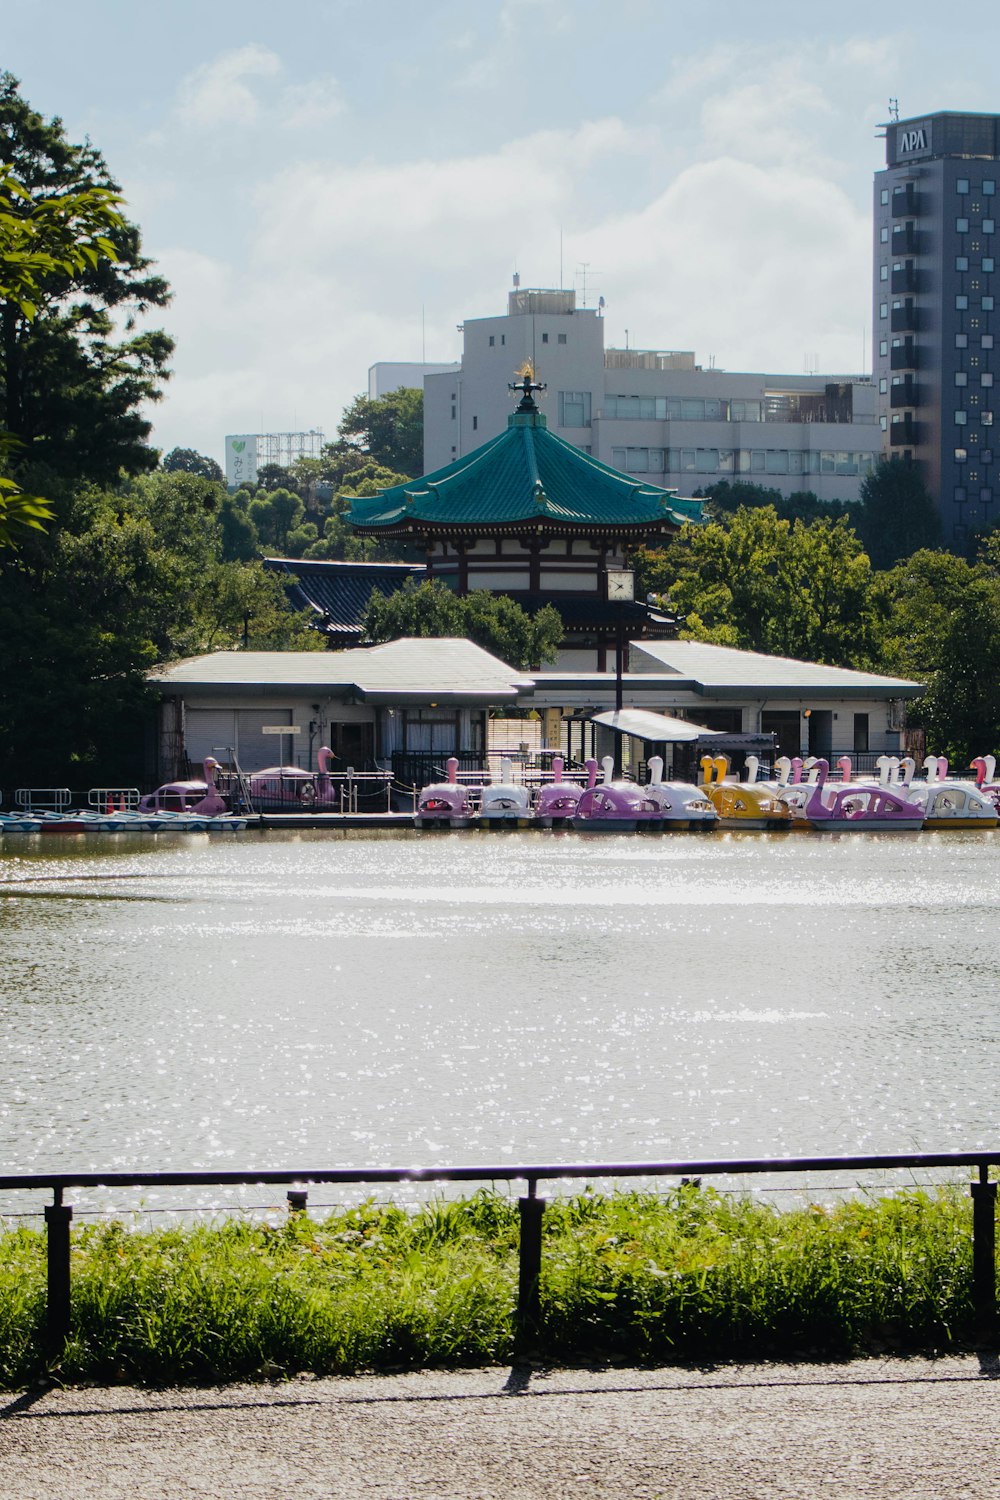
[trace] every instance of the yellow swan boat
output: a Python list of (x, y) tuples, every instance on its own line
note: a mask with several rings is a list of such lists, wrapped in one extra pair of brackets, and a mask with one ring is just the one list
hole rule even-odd
[(729, 779), (730, 761), (727, 756), (701, 757), (702, 787), (706, 796), (716, 808), (719, 827), (746, 830), (773, 830), (788, 829), (791, 825), (791, 813), (768, 785)]

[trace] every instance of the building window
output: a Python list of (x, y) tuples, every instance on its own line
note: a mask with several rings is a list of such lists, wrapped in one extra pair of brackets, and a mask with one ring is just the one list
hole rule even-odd
[(880, 340), (879, 351), (880, 356), (886, 356), (888, 353), (888, 345), (887, 340)]
[(887, 206), (889, 202), (889, 192), (887, 188), (882, 188), (880, 195), (880, 202), (882, 206)]
[(956, 183), (956, 190), (959, 195), (966, 195), (969, 191), (969, 179), (959, 178)]
[(880, 230), (880, 242), (884, 244), (888, 242), (889, 235), (887, 227), (883, 226)]
[(956, 447), (954, 450), (954, 459), (957, 464), (964, 464), (967, 460), (967, 450), (963, 447)]
[(995, 221), (991, 218), (984, 218), (982, 222), (982, 230), (983, 234), (993, 234), (995, 227)]
[(959, 409), (954, 412), (954, 421), (956, 425), (963, 426), (967, 425), (967, 412), (963, 409)]
[(969, 262), (968, 257), (963, 255), (956, 257), (955, 266), (956, 271), (963, 272), (968, 271), (969, 267)]
[(495, 346), (495, 336), (490, 334), (489, 339), (489, 346), (491, 347)]
[(955, 228), (958, 233), (967, 233), (969, 229), (969, 221), (967, 217), (958, 217), (955, 222)]
[(542, 343), (546, 345), (549, 341), (549, 336), (547, 332), (542, 332)]
[(985, 504), (991, 504), (993, 496), (992, 488), (988, 487), (983, 487), (980, 491), (980, 501)]
[(879, 314), (880, 319), (885, 319), (888, 315), (888, 303), (880, 303)]
[(879, 393), (884, 395), (887, 391), (887, 381), (885, 377), (881, 377), (879, 381)]
[(983, 410), (980, 415), (980, 420), (984, 426), (993, 426), (993, 414), (992, 410)]
[(967, 497), (966, 486), (956, 486), (954, 489), (954, 498), (957, 503), (965, 503)]
[(884, 264), (880, 266), (880, 281), (888, 281), (888, 266)]
[(992, 387), (993, 383), (993, 373), (985, 371), (981, 374), (980, 381), (982, 387)]
[(968, 377), (966, 372), (962, 371), (957, 371), (955, 374), (955, 386), (966, 386), (968, 382)]
[(501, 346), (505, 345), (505, 336), (503, 333), (501, 336)]
[(473, 431), (478, 430), (478, 415), (473, 415), (472, 420), (472, 427)]
[(567, 336), (564, 332), (557, 335), (557, 341), (559, 344), (564, 345), (567, 343)]
[(965, 349), (968, 344), (968, 336), (964, 333), (957, 333), (955, 336), (955, 347)]
[(994, 257), (983, 257), (981, 268), (984, 273), (990, 273), (994, 271), (995, 267), (995, 262)]
[(964, 294), (958, 294), (955, 298), (955, 306), (957, 310), (966, 310), (968, 307), (968, 296)]
[(880, 419), (880, 427), (883, 432), (887, 431), (887, 417), (883, 414)]
[(994, 180), (984, 180), (982, 184), (981, 190), (984, 196), (990, 196), (995, 195), (996, 184)]
[(981, 309), (984, 311), (991, 311), (994, 307), (994, 297), (991, 295), (984, 295), (981, 300)]
[(984, 349), (992, 349), (994, 346), (994, 342), (993, 335), (988, 333), (984, 333), (981, 338), (981, 347)]
[(566, 427), (591, 427), (591, 393), (587, 391), (559, 392), (559, 413), (560, 425)]
[(457, 409), (454, 403), (451, 407), (451, 419), (456, 420)]

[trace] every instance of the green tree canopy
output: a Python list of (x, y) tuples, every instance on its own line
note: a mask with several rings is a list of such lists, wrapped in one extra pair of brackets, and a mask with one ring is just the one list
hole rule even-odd
[(875, 568), (886, 569), (921, 549), (939, 547), (941, 540), (940, 519), (918, 468), (897, 456), (880, 462), (873, 473), (865, 476), (861, 486), (858, 530)]
[(338, 434), (342, 444), (326, 445), (331, 459), (335, 457), (335, 450), (345, 444), (378, 464), (399, 472), (408, 478), (418, 477), (423, 471), (423, 391), (413, 388), (402, 388), (377, 398), (359, 395), (345, 411), (338, 426)]
[(519, 670), (530, 670), (555, 660), (563, 632), (560, 615), (550, 604), (531, 615), (509, 597), (478, 589), (461, 598), (439, 580), (428, 580), (418, 583), (410, 577), (402, 588), (389, 595), (374, 594), (362, 622), (367, 640), (380, 642), (407, 637), (466, 637)]
[(636, 554), (640, 590), (659, 594), (685, 618), (685, 635), (706, 641), (840, 665), (861, 662), (871, 654), (873, 621), (868, 598), (870, 562), (845, 518), (816, 520), (810, 524), (779, 519), (773, 506), (738, 510), (728, 519), (701, 527), (688, 526), (664, 549)]
[[(139, 231), (118, 212), (119, 189), (97, 149), (68, 142), (60, 119), (46, 121), (21, 97), (17, 80), (7, 73), (0, 75), (0, 166), (19, 187), (5, 204), (7, 234), (26, 235), (47, 224), (54, 243), (41, 245), (49, 261), (32, 266), (29, 287), (0, 301), (0, 427), (20, 440), (10, 477), (41, 487), (85, 481), (115, 482), (122, 470), (133, 475), (156, 467), (157, 455), (146, 443), (151, 427), (141, 408), (159, 396), (173, 342), (161, 332), (137, 330), (137, 318), (168, 300), (168, 286), (142, 254)], [(61, 254), (56, 230), (61, 217), (64, 242)]]
[(180, 472), (194, 474), (221, 484), (224, 480), (223, 470), (217, 461), (192, 449), (175, 447), (162, 459), (162, 467), (167, 472)]

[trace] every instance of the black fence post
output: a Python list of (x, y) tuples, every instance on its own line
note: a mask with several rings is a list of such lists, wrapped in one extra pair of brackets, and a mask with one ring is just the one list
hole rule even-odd
[(308, 1197), (308, 1191), (301, 1189), (289, 1189), (287, 1193), (288, 1212), (290, 1216), (299, 1213), (304, 1213), (307, 1207)]
[(995, 1207), (997, 1195), (997, 1183), (988, 1181), (988, 1165), (980, 1165), (979, 1180), (970, 1184), (973, 1206), (973, 1303), (976, 1328), (981, 1337), (991, 1339), (996, 1334), (996, 1315), (997, 1311), (995, 1249)]
[(529, 1179), (528, 1196), (521, 1196), (518, 1201), (520, 1224), (518, 1301), (516, 1311), (515, 1352), (524, 1353), (538, 1335), (541, 1317), (540, 1296), (540, 1280), (542, 1245), (542, 1224), (546, 1201), (536, 1196), (536, 1179)]
[(47, 1301), (46, 1340), (48, 1351), (52, 1356), (60, 1354), (70, 1333), (71, 1322), (70, 1273), (70, 1226), (72, 1219), (72, 1206), (62, 1204), (62, 1187), (54, 1187), (54, 1204), (45, 1207), (44, 1213), (47, 1229)]

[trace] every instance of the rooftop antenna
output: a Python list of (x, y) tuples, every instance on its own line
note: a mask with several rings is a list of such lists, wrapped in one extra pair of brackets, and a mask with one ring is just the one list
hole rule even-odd
[(425, 317), (425, 306), (422, 302), (421, 311), (421, 363), (426, 363)]
[(600, 295), (598, 302), (598, 315), (603, 317), (606, 305), (604, 296)]
[(898, 98), (889, 98), (889, 116), (891, 121), (897, 122), (899, 118), (899, 111)]
[(513, 273), (513, 287), (517, 290), (520, 286), (520, 277), (519, 273), (516, 269)]

